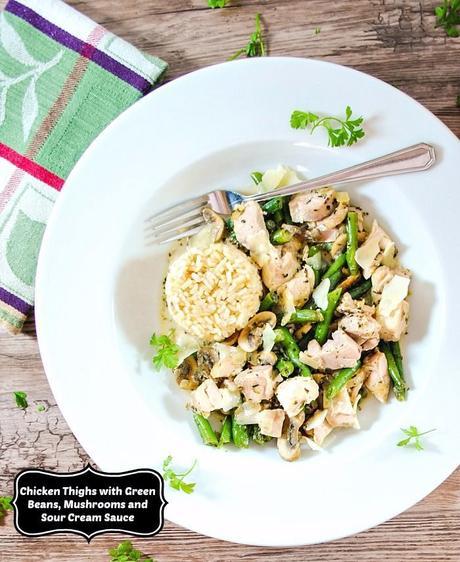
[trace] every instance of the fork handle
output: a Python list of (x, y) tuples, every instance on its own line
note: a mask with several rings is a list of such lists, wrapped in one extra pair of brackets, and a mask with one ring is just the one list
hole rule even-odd
[(278, 196), (286, 196), (309, 190), (326, 186), (344, 184), (355, 181), (365, 180), (392, 175), (425, 170), (430, 168), (436, 160), (435, 149), (430, 144), (420, 143), (397, 151), (345, 169), (327, 174), (315, 179), (295, 184), (288, 187), (269, 192), (247, 196), (243, 200), (263, 201)]

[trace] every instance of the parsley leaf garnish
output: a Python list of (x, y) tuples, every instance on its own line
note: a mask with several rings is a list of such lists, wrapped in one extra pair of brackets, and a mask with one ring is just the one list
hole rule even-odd
[(251, 35), (248, 44), (244, 48), (240, 49), (230, 57), (228, 59), (229, 61), (234, 60), (244, 54), (248, 57), (260, 57), (266, 55), (266, 46), (262, 35), (260, 13), (257, 13), (255, 17), (255, 31)]
[(41, 404), (39, 404), (36, 409), (38, 413), (39, 412), (42, 412), (46, 410), (46, 409), (45, 405)]
[(420, 438), (422, 436), (435, 431), (435, 428), (424, 432), (419, 432), (416, 426), (410, 426), (407, 429), (401, 428), (401, 431), (408, 436), (408, 437), (398, 442), (396, 446), (402, 447), (406, 446), (412, 443), (419, 452), (424, 449), (421, 443)]
[(213, 8), (224, 8), (228, 2), (228, 0), (208, 0), (208, 7)]
[(167, 335), (159, 335), (153, 334), (150, 340), (150, 345), (156, 348), (157, 353), (153, 356), (153, 364), (158, 371), (163, 366), (171, 369), (176, 367), (178, 363), (178, 358), (179, 346), (172, 341), (173, 331), (172, 331)]
[(460, 33), (459, 29), (457, 27), (460, 23), (460, 0), (444, 0), (442, 5), (437, 6), (434, 12), (436, 16), (436, 27), (443, 27), (449, 37), (459, 37)]
[(192, 493), (196, 485), (195, 483), (188, 483), (184, 482), (185, 477), (191, 473), (195, 467), (197, 463), (196, 459), (190, 468), (186, 471), (182, 473), (176, 473), (170, 466), (172, 460), (172, 456), (168, 455), (163, 463), (163, 476), (164, 480), (168, 482), (170, 487), (176, 490), (180, 490), (188, 494)]
[(330, 116), (320, 117), (314, 113), (297, 110), (292, 112), (290, 120), (291, 127), (295, 129), (307, 129), (310, 125), (310, 135), (319, 127), (324, 127), (327, 131), (329, 139), (327, 144), (333, 147), (350, 146), (366, 135), (361, 126), (363, 122), (363, 116), (352, 120), (352, 110), (350, 106), (347, 106), (345, 112), (345, 119)]
[(142, 552), (133, 548), (131, 541), (127, 540), (120, 543), (117, 548), (111, 549), (108, 551), (111, 558), (111, 562), (129, 562), (133, 561), (140, 562), (157, 562), (152, 558), (145, 558)]
[(15, 391), (13, 394), (14, 397), (18, 408), (25, 409), (28, 407), (27, 395), (25, 392), (21, 391)]
[(0, 521), (5, 516), (7, 511), (13, 509), (13, 507), (11, 504), (13, 498), (9, 496), (0, 496)]

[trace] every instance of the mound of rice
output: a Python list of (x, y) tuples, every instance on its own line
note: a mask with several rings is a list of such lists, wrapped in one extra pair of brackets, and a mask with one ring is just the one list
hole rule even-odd
[(168, 309), (173, 320), (187, 332), (196, 336), (206, 342), (223, 340), (245, 326), (249, 320), (258, 310), (262, 293), (262, 285), (258, 270), (251, 260), (241, 251), (230, 244), (215, 243), (204, 249), (190, 248), (170, 264), (166, 280), (165, 292)]

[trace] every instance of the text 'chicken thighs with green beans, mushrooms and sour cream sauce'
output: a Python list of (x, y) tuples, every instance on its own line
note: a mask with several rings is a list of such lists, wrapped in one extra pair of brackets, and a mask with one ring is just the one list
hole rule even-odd
[(348, 193), (329, 187), (284, 198), (276, 196), (276, 189), (302, 181), (293, 170), (281, 166), (263, 173), (252, 173), (259, 190), (274, 190), (273, 198), (262, 204), (250, 201), (237, 207), (230, 217), (221, 217), (205, 208), (206, 226), (196, 235), (184, 241), (172, 253), (164, 288), (167, 313), (173, 327), (168, 334), (152, 336), (151, 344), (155, 349), (154, 366), (171, 368), (179, 387), (188, 393), (188, 404), (203, 442), (212, 446), (232, 445), (241, 448), (275, 442), (281, 457), (289, 462), (299, 459), (302, 449), (319, 450), (324, 446), (330, 434), (340, 428), (360, 428), (358, 407), (369, 394), (382, 403), (386, 403), (392, 391), (397, 400), (405, 400), (407, 391), (399, 341), (408, 327), (410, 273), (399, 264), (395, 244), (375, 219), (369, 226), (363, 210), (353, 204)]

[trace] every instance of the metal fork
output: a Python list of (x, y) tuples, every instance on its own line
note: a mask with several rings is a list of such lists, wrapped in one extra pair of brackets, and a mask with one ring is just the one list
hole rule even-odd
[(426, 143), (420, 143), (351, 167), (324, 175), (318, 178), (298, 183), (294, 185), (274, 191), (245, 196), (233, 191), (218, 190), (174, 204), (149, 217), (146, 221), (146, 241), (150, 244), (164, 244), (197, 233), (203, 226), (205, 222), (202, 212), (205, 207), (209, 207), (218, 214), (225, 215), (230, 214), (236, 205), (250, 201), (262, 201), (275, 197), (292, 195), (301, 192), (331, 185), (336, 185), (411, 172), (427, 170), (434, 164), (436, 158), (434, 148)]

